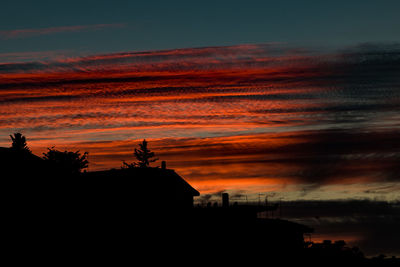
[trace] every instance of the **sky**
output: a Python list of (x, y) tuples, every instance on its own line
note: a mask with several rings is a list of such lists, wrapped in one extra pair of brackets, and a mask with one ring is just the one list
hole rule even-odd
[(5, 61), (14, 59), (5, 57), (15, 53), (25, 53), (25, 58), (14, 55), (16, 60), (29, 60), (27, 52), (33, 57), (57, 56), (62, 57), (114, 52), (138, 51), (215, 46), (226, 46), (244, 44), (282, 42), (301, 45), (326, 46), (335, 47), (370, 42), (400, 42), (399, 15), (400, 3), (395, 0), (383, 0), (378, 3), (374, 0), (334, 1), (293, 1), (288, 0), (276, 1), (209, 1), (100, 1), (79, 1), (75, 0), (63, 1), (10, 1), (6, 0), (1, 2), (0, 18), (0, 60)]
[(58, 149), (89, 151), (89, 171), (121, 167), (123, 161), (133, 161), (133, 150), (144, 137), (158, 157), (184, 177), (208, 199), (223, 191), (256, 199), (259, 193), (276, 200), (315, 200), (366, 199), (384, 201), (400, 200), (400, 122), (400, 21), (398, 1), (292, 1), (159, 1), (64, 1), (3, 1), (0, 11), (0, 146), (10, 146), (9, 134), (23, 132), (33, 152), (39, 156), (50, 146)]

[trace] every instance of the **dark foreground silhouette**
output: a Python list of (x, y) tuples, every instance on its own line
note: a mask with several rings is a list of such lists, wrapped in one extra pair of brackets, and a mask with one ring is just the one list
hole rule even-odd
[(281, 263), (287, 262), (304, 263), (322, 266), (329, 264), (343, 264), (357, 266), (394, 266), (400, 262), (396, 259), (380, 259), (366, 260), (360, 250), (347, 248), (341, 243), (310, 244), (304, 241), (303, 234), (313, 232), (309, 227), (284, 220), (258, 218), (256, 214), (266, 208), (251, 206), (228, 205), (228, 196), (224, 194), (224, 205), (217, 207), (193, 207), (193, 198), (200, 194), (175, 172), (166, 168), (165, 164), (160, 168), (131, 168), (98, 172), (72, 174), (61, 170), (56, 166), (26, 151), (18, 151), (7, 148), (0, 148), (0, 157), (3, 186), (3, 226), (7, 248), (6, 253), (12, 254), (16, 262), (23, 258), (36, 262), (80, 264), (91, 263), (95, 260), (114, 265), (121, 261), (169, 264), (179, 265), (198, 264), (245, 264), (249, 266), (262, 264), (269, 265), (277, 261)]

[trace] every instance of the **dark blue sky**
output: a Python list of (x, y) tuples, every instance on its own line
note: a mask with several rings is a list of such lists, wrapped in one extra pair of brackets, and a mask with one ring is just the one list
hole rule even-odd
[[(354, 1), (205, 1), (76, 1), (23, 1), (2, 1), (0, 11), (0, 54), (25, 52), (56, 51), (70, 55), (81, 55), (112, 52), (211, 46), (233, 45), (247, 43), (285, 42), (298, 45), (346, 46), (367, 42), (377, 43), (400, 42), (400, 1), (370, 0)], [(35, 33), (26, 34), (10, 37), (10, 31), (34, 29)], [(39, 34), (40, 29), (55, 28), (50, 32)], [(65, 27), (83, 26), (82, 29), (65, 29)]]

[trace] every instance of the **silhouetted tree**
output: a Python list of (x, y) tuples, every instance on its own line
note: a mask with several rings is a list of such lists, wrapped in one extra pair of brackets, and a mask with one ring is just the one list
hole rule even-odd
[(12, 142), (11, 148), (14, 150), (19, 151), (25, 151), (31, 153), (31, 152), (27, 145), (25, 136), (24, 136), (20, 133), (14, 133), (14, 136), (10, 135)]
[(137, 162), (130, 163), (126, 163), (124, 160), (122, 168), (132, 168), (137, 167), (144, 168), (149, 167), (150, 163), (154, 162), (158, 160), (158, 158), (155, 158), (155, 154), (149, 150), (147, 146), (148, 142), (144, 139), (139, 145), (139, 149), (135, 148), (134, 153), (135, 158), (136, 156)]
[(84, 152), (82, 156), (79, 150), (75, 152), (61, 151), (57, 150), (53, 148), (48, 148), (48, 152), (43, 154), (43, 159), (48, 161), (52, 163), (56, 167), (61, 169), (68, 174), (78, 174), (84, 169), (88, 167), (88, 152)]
[(150, 151), (147, 146), (148, 142), (144, 139), (139, 145), (139, 149), (137, 149), (135, 148), (134, 154), (137, 160), (138, 160), (137, 165), (140, 167), (149, 167), (149, 164), (158, 160), (158, 158), (153, 158), (155, 157), (155, 153)]

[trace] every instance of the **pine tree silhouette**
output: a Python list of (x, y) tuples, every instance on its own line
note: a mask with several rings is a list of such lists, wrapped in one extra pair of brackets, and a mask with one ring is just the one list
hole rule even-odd
[(142, 143), (140, 144), (139, 145), (139, 149), (136, 149), (135, 147), (134, 154), (135, 156), (138, 161), (136, 164), (137, 164), (137, 166), (142, 168), (149, 167), (150, 163), (154, 162), (158, 160), (158, 158), (154, 158), (155, 156), (154, 152), (151, 152), (148, 148), (147, 146), (148, 142), (144, 139)]

